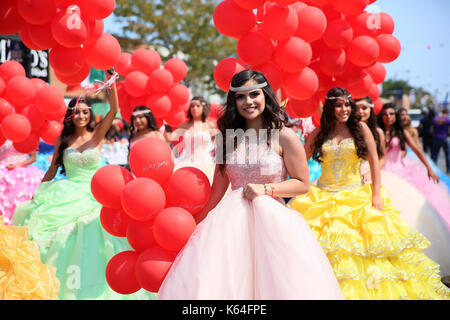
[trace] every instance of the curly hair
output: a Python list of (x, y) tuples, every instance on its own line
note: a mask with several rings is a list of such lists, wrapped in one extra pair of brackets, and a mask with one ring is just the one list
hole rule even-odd
[(71, 136), (75, 133), (75, 125), (73, 122), (73, 118), (75, 110), (75, 106), (81, 103), (86, 104), (89, 108), (90, 119), (87, 126), (87, 130), (91, 132), (95, 129), (96, 124), (94, 115), (91, 106), (91, 102), (86, 99), (80, 99), (77, 101), (78, 98), (74, 98), (68, 103), (68, 108), (65, 115), (63, 123), (64, 125), (60, 137), (60, 144), (58, 150), (58, 155), (55, 161), (55, 163), (58, 167), (61, 166), (61, 174), (65, 174), (65, 169), (63, 161), (63, 155), (65, 150), (68, 146), (68, 141)]
[[(270, 130), (275, 129), (280, 129), (287, 124), (288, 118), (286, 114), (280, 106), (277, 100), (274, 92), (269, 83), (268, 85), (262, 88), (263, 93), (265, 97), (265, 105), (264, 110), (261, 115), (262, 119), (262, 129), (266, 129), (268, 132), (268, 144), (270, 141)], [(236, 130), (241, 129), (245, 131), (247, 129), (246, 124), (246, 119), (240, 115), (237, 109), (236, 98), (236, 92), (228, 91), (226, 106), (222, 115), (218, 120), (217, 125), (224, 139), (226, 136), (226, 130), (231, 129)], [(266, 78), (261, 72), (249, 69), (246, 69), (234, 75), (230, 84), (234, 87), (240, 87), (250, 80), (254, 81), (258, 84), (268, 82)], [(223, 153), (222, 153), (225, 160), (223, 163), (218, 165), (222, 173), (225, 168), (225, 163), (227, 158), (226, 151), (226, 144), (218, 139), (219, 146), (217, 147), (222, 149)], [(234, 146), (235, 150), (237, 146), (237, 140), (235, 137)]]
[(202, 96), (196, 96), (191, 99), (191, 100), (189, 108), (187, 112), (187, 116), (189, 119), (189, 121), (193, 121), (193, 117), (191, 113), (191, 106), (193, 101), (200, 101), (201, 105), (203, 106), (202, 115), (202, 122), (205, 122), (210, 112), (210, 105), (206, 99)]
[[(327, 94), (327, 98), (324, 103), (323, 112), (320, 121), (320, 125), (321, 129), (317, 136), (314, 144), (313, 159), (319, 162), (323, 162), (322, 157), (323, 153), (322, 146), (329, 137), (331, 133), (336, 127), (335, 108), (337, 100), (335, 99), (327, 99), (333, 97), (350, 96), (349, 92), (343, 88), (331, 88)], [(357, 150), (358, 158), (367, 159), (368, 153), (368, 149), (364, 139), (360, 122), (361, 118), (356, 112), (356, 105), (350, 97), (349, 101), (351, 108), (351, 112), (346, 124), (354, 140)]]
[(387, 137), (387, 130), (382, 119), (384, 111), (388, 109), (392, 109), (395, 111), (395, 115), (396, 119), (394, 123), (391, 127), (389, 131), (389, 139), (386, 139), (386, 148), (389, 149), (391, 148), (391, 140), (395, 137), (399, 138), (401, 150), (406, 150), (406, 137), (404, 132), (404, 128), (401, 122), (400, 111), (398, 107), (393, 103), (385, 103), (382, 108), (378, 116), (378, 124)]
[[(382, 158), (384, 154), (383, 149), (381, 145), (381, 141), (380, 136), (377, 129), (378, 128), (377, 121), (377, 116), (373, 108), (370, 108), (370, 115), (366, 123), (371, 131), (375, 141), (376, 145), (377, 153), (379, 158)], [(370, 103), (371, 104), (373, 103), (372, 99), (368, 96), (366, 96), (366, 97), (354, 100), (355, 104), (360, 101), (366, 101)]]

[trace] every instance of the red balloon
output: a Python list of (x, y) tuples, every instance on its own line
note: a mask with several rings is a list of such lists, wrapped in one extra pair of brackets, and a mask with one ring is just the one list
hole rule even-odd
[(133, 175), (126, 169), (117, 165), (107, 165), (96, 171), (91, 181), (91, 190), (95, 199), (104, 206), (109, 208), (118, 209), (122, 209), (121, 198), (122, 193), (126, 184), (133, 180)]
[(274, 46), (272, 42), (268, 36), (262, 32), (256, 31), (251, 31), (246, 34), (238, 41), (236, 50), (238, 57), (245, 62), (250, 65), (258, 65), (263, 64), (271, 59), (274, 51)]
[(3, 136), (1, 128), (1, 124), (0, 127), (0, 146), (1, 146), (6, 142), (6, 138), (4, 137)]
[(171, 72), (165, 69), (157, 69), (152, 72), (149, 77), (148, 84), (153, 92), (166, 92), (173, 86), (174, 82), (174, 80)]
[(188, 70), (186, 63), (182, 60), (178, 58), (170, 58), (164, 65), (164, 69), (168, 70), (172, 74), (174, 83), (182, 81), (186, 77)]
[(195, 220), (190, 212), (180, 207), (168, 207), (161, 211), (156, 218), (153, 225), (153, 232), (155, 240), (162, 248), (172, 251), (178, 251), (182, 249), (189, 239), (196, 227), (196, 223)]
[(57, 109), (50, 112), (49, 111), (45, 111), (43, 114), (44, 118), (48, 120), (63, 121), (64, 118), (66, 113), (67, 113), (67, 107), (65, 103), (63, 101)]
[[(157, 244), (156, 243), (153, 234), (153, 224), (154, 220), (153, 219), (149, 221), (141, 221), (131, 220), (128, 224), (126, 236), (129, 243), (133, 249), (140, 253), (153, 246)], [(158, 215), (154, 215), (155, 218)]]
[(22, 153), (27, 154), (28, 154), (34, 151), (38, 148), (40, 142), (40, 138), (38, 134), (31, 132), (29, 136), (24, 140), (19, 142), (14, 142), (13, 145), (16, 150)]
[(218, 4), (218, 5), (215, 9), (213, 16), (213, 21), (216, 28), (220, 33), (226, 36), (237, 38), (241, 37), (254, 27), (256, 23), (256, 17), (254, 13), (250, 10), (246, 10), (239, 6), (232, 0), (226, 0)]
[(41, 88), (37, 93), (36, 96), (40, 111), (44, 114), (51, 114), (56, 113), (61, 110), (61, 106), (64, 102), (64, 95), (60, 89), (54, 86), (49, 86)]
[(46, 49), (45, 47), (42, 47), (33, 42), (31, 38), (31, 29), (30, 31), (31, 25), (29, 24), (25, 24), (20, 31), (19, 34), (22, 41), (25, 45), (28, 48), (33, 50), (40, 51)]
[(314, 71), (310, 67), (305, 67), (302, 71), (295, 73), (286, 73), (284, 79), (284, 88), (288, 96), (295, 99), (301, 100), (305, 100), (311, 98), (316, 92), (318, 88), (318, 78)]
[(375, 38), (376, 42), (379, 47), (379, 55), (377, 60), (378, 62), (387, 63), (391, 62), (398, 58), (400, 54), (401, 50), (401, 44), (399, 40), (395, 36), (388, 34), (381, 34)]
[(115, 69), (120, 75), (125, 76), (128, 74), (129, 67), (131, 63), (131, 54), (127, 52), (122, 52), (119, 60), (115, 67)]
[(1, 127), (2, 133), (5, 138), (14, 142), (19, 142), (23, 141), (30, 135), (31, 131), (31, 125), (28, 119), (24, 115), (20, 114), (13, 113), (8, 115), (2, 120)]
[(171, 102), (168, 96), (163, 93), (157, 93), (152, 95), (148, 98), (146, 105), (151, 109), (151, 110), (156, 118), (162, 118), (166, 117), (169, 113), (171, 109)]
[(375, 26), (373, 29), (374, 29), (375, 36), (382, 34), (392, 34), (395, 28), (395, 24), (393, 19), (389, 14), (382, 12), (378, 12), (380, 13), (374, 13), (374, 18), (373, 18)]
[(302, 70), (302, 69), (310, 64), (312, 55), (312, 49), (309, 43), (302, 39), (297, 37), (291, 37), (287, 40), (279, 42), (274, 52), (274, 61), (283, 71), (288, 72), (297, 72)]
[(60, 13), (52, 20), (51, 27), (52, 34), (55, 40), (62, 46), (69, 48), (76, 48), (87, 41), (88, 32), (86, 26), (80, 15), (75, 12), (63, 12)]
[(138, 259), (136, 262), (135, 272), (136, 278), (141, 287), (148, 291), (157, 293), (176, 256), (176, 253), (165, 250), (156, 245), (151, 247), (140, 254)]
[(88, 16), (92, 17), (96, 19), (104, 19), (110, 16), (113, 12), (115, 8), (116, 2), (115, 0), (80, 0), (80, 6), (83, 12)]
[(57, 10), (54, 0), (17, 0), (17, 9), (20, 14), (25, 21), (31, 24), (41, 25), (49, 23), (56, 14)]
[(309, 66), (315, 72), (317, 76), (319, 81), (319, 85), (318, 90), (319, 91), (327, 89), (332, 82), (333, 78), (329, 76), (324, 74), (320, 69), (318, 65), (318, 63), (315, 63)]
[(331, 3), (334, 0), (309, 0), (309, 2), (313, 5), (321, 7), (323, 7)]
[(131, 66), (137, 70), (141, 71), (148, 75), (149, 75), (155, 70), (160, 68), (161, 64), (161, 58), (159, 54), (155, 50), (151, 49), (145, 49), (141, 48), (133, 52), (131, 59)]
[(190, 92), (188, 88), (184, 85), (178, 83), (173, 86), (172, 87), (167, 94), (171, 102), (172, 108), (174, 110), (179, 108), (187, 103), (189, 103), (190, 97)]
[(9, 60), (0, 65), (0, 77), (5, 81), (6, 85), (10, 79), (16, 76), (26, 76), (26, 73), (24, 67), (18, 62), (14, 60)]
[(265, 33), (272, 39), (280, 41), (286, 40), (295, 34), (297, 30), (298, 26), (298, 16), (296, 11), (294, 8), (287, 6), (275, 5), (266, 11), (263, 24), (263, 28)]
[(355, 37), (363, 35), (374, 36), (375, 34), (375, 29), (377, 28), (375, 19), (373, 14), (368, 12), (363, 12), (349, 19), (349, 21), (351, 25), (353, 30), (354, 36)]
[(294, 3), (298, 1), (296, 0), (275, 0), (273, 1), (281, 5), (286, 6)]
[(374, 84), (372, 79), (370, 75), (366, 72), (365, 71), (362, 77), (359, 82), (352, 86), (348, 87), (348, 90), (350, 94), (351, 94), (353, 99), (357, 99), (362, 98), (369, 95), (370, 89), (371, 89), (373, 84)]
[(368, 4), (368, 0), (334, 0), (333, 3), (334, 8), (338, 11), (348, 16), (353, 16), (358, 14), (361, 13)]
[(165, 119), (166, 123), (172, 127), (172, 128), (176, 128), (183, 123), (187, 121), (188, 121), (188, 119), (186, 115), (186, 111), (182, 109), (181, 109), (169, 113), (166, 117)]
[[(36, 105), (32, 104), (31, 104), (27, 106), (19, 113), (27, 117), (30, 122), (32, 129), (33, 132), (38, 132), (40, 128), (41, 128), (45, 121), (45, 120), (44, 116)], [(0, 118), (1, 120), (1, 116), (0, 114)], [(1, 115), (1, 110), (0, 113)]]
[(105, 272), (106, 280), (111, 289), (118, 293), (123, 294), (131, 294), (140, 290), (142, 288), (137, 281), (135, 275), (135, 268), (137, 260), (139, 256), (136, 252), (130, 250), (128, 251), (124, 251), (117, 254), (111, 258), (106, 267)]
[(286, 107), (293, 111), (294, 114), (298, 117), (303, 118), (307, 118), (311, 116), (318, 110), (320, 102), (317, 98), (313, 96), (312, 98), (305, 100), (301, 100), (289, 99), (288, 104)]
[(350, 24), (345, 20), (341, 19), (337, 19), (329, 22), (325, 32), (323, 36), (323, 42), (330, 48), (336, 49), (343, 48), (349, 45), (353, 38), (353, 30)]
[(4, 92), (5, 87), (6, 89), (6, 84), (4, 80), (2, 80), (4, 79), (0, 77), (0, 96), (2, 96)]
[[(307, 42), (315, 41), (321, 38), (325, 32), (327, 25), (327, 19), (325, 15), (321, 9), (311, 6), (307, 6), (297, 11), (298, 17), (298, 27), (294, 35), (303, 39)], [(300, 1), (296, 3), (301, 3)]]
[(367, 68), (366, 69), (366, 70), (371, 76), (375, 84), (380, 84), (385, 80), (387, 72), (386, 69), (382, 63), (377, 62), (374, 65)]
[(146, 93), (146, 88), (149, 77), (142, 72), (140, 71), (134, 71), (129, 73), (128, 73), (125, 78), (125, 88), (126, 90), (131, 96), (138, 97), (144, 96)]
[(121, 203), (124, 210), (132, 219), (142, 221), (149, 220), (154, 215), (161, 211), (165, 207), (166, 199), (163, 189), (158, 183), (151, 179), (143, 177), (137, 178), (127, 183), (123, 189), (121, 197)]
[(169, 145), (161, 139), (154, 137), (148, 137), (150, 138), (141, 139), (131, 148), (129, 158), (130, 168), (136, 177), (146, 177), (154, 180), (162, 185), (166, 182), (173, 173), (174, 163), (173, 153)]
[(39, 47), (47, 49), (52, 48), (58, 45), (58, 44), (54, 38), (51, 29), (51, 24), (49, 23), (50, 24), (40, 25), (30, 25), (29, 36), (32, 42), (39, 46)]
[(245, 63), (241, 60), (234, 58), (225, 58), (219, 62), (215, 68), (213, 76), (214, 76), (214, 80), (217, 86), (223, 91), (228, 92), (231, 81), (233, 76), (238, 73), (246, 69)]
[(381, 93), (381, 90), (379, 86), (374, 83), (373, 83), (370, 89), (369, 90), (368, 96), (371, 97), (373, 101), (379, 98)]
[(103, 20), (92, 19), (86, 18), (82, 18), (84, 19), (87, 30), (87, 38), (85, 42), (83, 43), (86, 45), (92, 44), (96, 42), (104, 32), (104, 24)]
[(251, 68), (255, 70), (262, 72), (268, 81), (271, 87), (272, 87), (274, 91), (278, 90), (282, 86), (283, 82), (283, 75), (282, 71), (278, 65), (271, 61), (269, 61), (264, 64), (257, 66)]
[(107, 33), (103, 33), (99, 38), (94, 44), (87, 45), (83, 47), (84, 52), (86, 61), (94, 68), (100, 70), (106, 70), (111, 68), (115, 66), (119, 60), (121, 55), (121, 47), (119, 43), (116, 38), (111, 35)]
[(48, 84), (44, 81), (42, 79), (36, 78), (30, 78), (31, 81), (35, 87), (36, 91), (36, 93), (42, 88), (48, 86)]
[(60, 122), (56, 121), (46, 121), (41, 127), (39, 131), (40, 136), (44, 142), (50, 145), (55, 145), (57, 139), (60, 135), (63, 128), (63, 126)]
[(344, 81), (347, 86), (351, 86), (357, 84), (355, 83), (359, 82), (363, 75), (363, 69), (360, 67), (353, 65), (351, 62), (347, 61), (342, 74), (340, 74), (336, 77), (338, 81), (339, 80)]
[(244, 9), (249, 10), (255, 9), (258, 8), (263, 5), (266, 1), (267, 0), (234, 0), (235, 3)]
[(313, 123), (315, 127), (320, 127), (320, 121), (321, 117), (318, 112), (315, 112), (312, 116), (312, 123)]
[(328, 48), (323, 50), (320, 54), (320, 59), (318, 65), (321, 71), (326, 75), (331, 77), (336, 76), (343, 73), (346, 61), (346, 54), (344, 49), (330, 49)]
[(19, 13), (17, 9), (15, 0), (4, 0), (0, 2), (0, 34), (7, 35), (12, 35), (18, 33), (20, 30), (26, 23), (23, 19)]
[(372, 37), (368, 36), (360, 36), (353, 39), (347, 48), (347, 57), (350, 62), (357, 66), (363, 67), (367, 67), (372, 65), (376, 62), (380, 55), (380, 48), (377, 43)]
[(100, 214), (100, 221), (104, 229), (110, 234), (117, 237), (125, 237), (127, 233), (127, 229), (129, 224), (132, 219), (121, 209), (114, 209), (106, 207), (102, 207)]
[(377, 99), (373, 101), (374, 106), (374, 110), (376, 114), (380, 114), (379, 113), (381, 110), (383, 106), (383, 103), (381, 98), (380, 97), (378, 98)]
[(36, 94), (36, 90), (31, 80), (23, 76), (16, 76), (9, 80), (6, 87), (6, 95), (8, 100), (14, 105), (23, 106), (30, 102), (34, 98)]
[[(201, 211), (206, 204), (210, 196), (211, 190), (211, 183), (205, 173), (199, 169), (192, 167), (184, 167), (177, 170), (173, 173), (164, 187), (167, 200), (167, 205), (171, 207), (180, 207), (187, 210), (194, 215)], [(189, 189), (185, 187), (189, 185)]]
[(14, 113), (14, 107), (6, 100), (2, 98), (0, 98), (0, 124), (4, 118), (8, 115)]
[(82, 82), (89, 76), (91, 69), (90, 65), (88, 63), (84, 63), (86, 64), (78, 71), (72, 74), (65, 75), (59, 74), (55, 69), (55, 75), (58, 80), (67, 85), (74, 85), (78, 84)]
[(78, 72), (86, 65), (86, 61), (84, 56), (83, 49), (79, 48), (68, 48), (60, 46), (56, 46), (50, 50), (49, 59), (50, 64), (55, 70), (58, 74), (63, 75), (72, 75)]

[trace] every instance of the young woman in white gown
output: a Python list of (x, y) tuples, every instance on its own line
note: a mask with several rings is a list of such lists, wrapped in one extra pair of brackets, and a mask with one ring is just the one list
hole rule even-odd
[[(204, 209), (195, 216), (199, 224), (186, 245), (176, 258), (158, 292), (159, 299), (343, 299), (341, 290), (328, 260), (310, 228), (300, 214), (285, 206), (282, 197), (290, 197), (307, 192), (309, 187), (308, 169), (304, 149), (294, 131), (283, 126), (287, 117), (281, 109), (270, 86), (262, 73), (251, 70), (244, 70), (233, 77), (227, 99), (227, 106), (223, 115), (218, 121), (218, 126), (223, 138), (218, 140), (215, 175), (210, 198)], [(232, 190), (224, 197), (230, 182)], [(236, 135), (230, 134), (229, 129)]]

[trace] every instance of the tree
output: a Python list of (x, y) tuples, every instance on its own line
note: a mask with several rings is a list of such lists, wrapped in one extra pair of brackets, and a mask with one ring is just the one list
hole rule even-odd
[(235, 54), (236, 40), (222, 35), (215, 29), (213, 22), (213, 15), (215, 8), (220, 1), (214, 0), (117, 0), (114, 13), (118, 22), (124, 25), (122, 35), (116, 35), (123, 48), (132, 52), (138, 45), (148, 44), (157, 48), (166, 48), (169, 52), (167, 56), (162, 55), (162, 60), (166, 61), (175, 56), (182, 58), (188, 66), (188, 74), (184, 82), (195, 94), (200, 94), (204, 89), (212, 93), (220, 92), (213, 80), (213, 74), (215, 66), (220, 60)]
[[(407, 80), (388, 79), (382, 83), (382, 97), (387, 98), (394, 97), (397, 99), (401, 100), (402, 95), (405, 94), (409, 95), (413, 93), (415, 97), (414, 101), (412, 101), (411, 106), (413, 108), (420, 108), (424, 106), (429, 107), (432, 102), (430, 98), (431, 98), (431, 94), (427, 91), (420, 87), (414, 87), (409, 84)], [(423, 105), (423, 100), (425, 100), (425, 105)]]

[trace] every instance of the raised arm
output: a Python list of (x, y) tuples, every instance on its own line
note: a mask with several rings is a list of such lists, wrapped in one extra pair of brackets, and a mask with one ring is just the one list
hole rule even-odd
[(428, 177), (434, 181), (435, 183), (439, 183), (439, 178), (432, 169), (421, 148), (417, 146), (410, 134), (405, 130), (404, 132), (407, 144), (411, 149), (418, 157), (423, 164), (424, 164), (427, 169)]
[(212, 209), (214, 209), (223, 197), (229, 185), (229, 180), (227, 175), (219, 170), (219, 165), (216, 165), (214, 175), (213, 182), (211, 190), (210, 198), (204, 208), (194, 216), (197, 224), (201, 222), (207, 215)]
[(376, 149), (376, 144), (372, 133), (368, 127), (365, 123), (361, 122), (360, 124), (362, 129), (364, 140), (367, 146), (368, 150), (368, 159), (370, 166), (372, 182), (372, 203), (375, 208), (382, 211), (383, 205), (380, 195), (380, 179), (381, 181), (380, 172), (380, 167), (377, 150)]
[(59, 148), (61, 141), (59, 137), (58, 138), (55, 144), (54, 149), (53, 155), (51, 164), (49, 168), (45, 174), (41, 182), (45, 182), (53, 180), (58, 171), (59, 166), (57, 165), (56, 164), (56, 160), (58, 157), (59, 152)]

